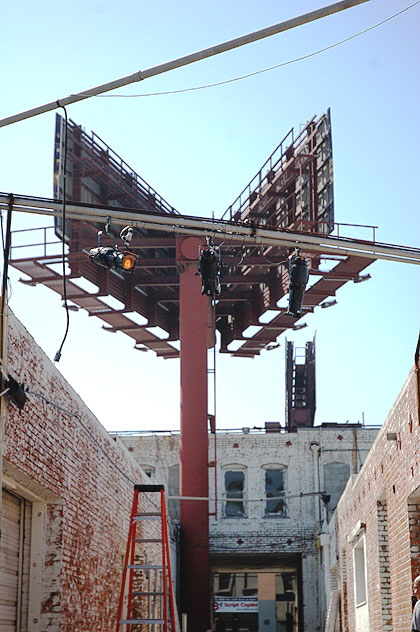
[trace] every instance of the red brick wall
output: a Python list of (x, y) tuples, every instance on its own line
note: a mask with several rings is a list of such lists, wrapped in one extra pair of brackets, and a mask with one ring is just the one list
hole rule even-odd
[[(346, 557), (347, 565), (343, 620), (348, 622), (348, 632), (355, 631), (355, 615), (353, 561), (353, 546), (348, 537), (359, 522), (365, 524), (369, 618), (371, 632), (380, 632), (384, 630), (405, 631), (409, 628), (411, 613), (411, 580), (420, 568), (415, 554), (419, 550), (413, 548), (420, 543), (418, 539), (420, 528), (412, 520), (419, 517), (419, 512), (414, 516), (411, 509), (411, 533), (409, 522), (409, 505), (415, 502), (409, 498), (420, 487), (420, 427), (418, 415), (416, 371), (413, 369), (375, 442), (359, 475), (349, 483), (339, 503), (337, 511), (339, 539), (339, 554), (342, 560)], [(384, 529), (384, 513), (386, 509), (387, 535)], [(387, 438), (387, 433), (396, 433), (396, 439)], [(390, 623), (389, 598), (391, 602), (392, 623)], [(387, 574), (387, 555), (389, 563), (389, 578)]]
[[(110, 632), (114, 630), (122, 566), (133, 494), (133, 483), (151, 483), (120, 441), (113, 440), (17, 320), (11, 315), (9, 335), (9, 372), (30, 391), (40, 395), (28, 394), (28, 400), (20, 414), (12, 404), (8, 404), (4, 450), (4, 466), (7, 474), (25, 480), (38, 494), (48, 499), (44, 531), (42, 580), (41, 631), (84, 632)], [(113, 396), (105, 388), (103, 397)]]

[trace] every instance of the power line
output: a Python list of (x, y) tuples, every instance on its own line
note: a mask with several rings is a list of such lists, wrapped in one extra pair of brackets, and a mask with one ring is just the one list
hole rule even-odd
[(80, 416), (54, 402), (41, 393), (29, 390), (26, 390), (26, 393), (40, 398), (47, 404), (77, 420), (84, 431), (97, 447), (104, 457), (109, 461), (110, 465), (116, 469), (128, 482), (134, 485), (137, 483), (113, 461), (97, 439), (93, 435), (92, 433), (83, 422)]
[(82, 92), (72, 94), (68, 96), (16, 114), (0, 119), (0, 127), (6, 126), (73, 103), (128, 85), (135, 82), (142, 81), (149, 78), (208, 58), (286, 31), (347, 9), (366, 2), (370, 0), (342, 0), (335, 3), (285, 21), (253, 32), (196, 52), (144, 70), (140, 70), (118, 79), (91, 88)]
[(416, 2), (383, 20), (359, 32), (321, 49), (315, 51), (299, 57), (262, 69), (236, 77), (221, 81), (192, 87), (173, 90), (150, 93), (134, 94), (106, 94), (96, 95), (97, 98), (135, 98), (159, 96), (163, 96), (213, 88), (243, 80), (292, 64), (311, 58), (341, 45), (359, 37), (385, 24), (411, 9), (420, 3), (420, 0)]
[(63, 151), (64, 155), (63, 166), (63, 184), (62, 207), (62, 266), (63, 288), (63, 297), (66, 314), (66, 323), (65, 332), (58, 350), (54, 358), (54, 362), (59, 362), (62, 354), (63, 347), (68, 335), (70, 323), (69, 311), (67, 297), (66, 257), (65, 246), (66, 216), (66, 184), (67, 178), (68, 130), (68, 120), (67, 111), (64, 106), (60, 106), (64, 111), (64, 123), (65, 127), (64, 134), (64, 146)]

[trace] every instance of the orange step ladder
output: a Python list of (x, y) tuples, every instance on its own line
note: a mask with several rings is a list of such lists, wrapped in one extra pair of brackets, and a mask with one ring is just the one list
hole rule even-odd
[[(116, 632), (178, 632), (179, 628), (176, 611), (171, 569), (168, 524), (164, 485), (134, 485), (134, 493), (120, 595), (117, 616)], [(141, 493), (141, 497), (139, 510), (139, 497)]]

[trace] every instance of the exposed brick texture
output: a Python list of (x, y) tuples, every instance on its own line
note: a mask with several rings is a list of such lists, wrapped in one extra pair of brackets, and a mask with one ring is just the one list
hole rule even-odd
[(381, 602), (382, 628), (383, 632), (392, 631), (391, 591), (390, 578), (389, 555), (388, 520), (387, 503), (384, 501), (377, 501), (377, 508), (378, 541), (379, 561), (379, 570), (380, 586)]
[(409, 630), (411, 617), (411, 579), (419, 573), (420, 520), (419, 516), (420, 498), (418, 492), (420, 485), (420, 429), (418, 413), (418, 388), (416, 372), (413, 368), (374, 444), (359, 475), (350, 480), (338, 506), (337, 517), (339, 539), (338, 548), (341, 564), (342, 617), (345, 631), (356, 632), (356, 610), (354, 594), (353, 544), (351, 535), (360, 524), (365, 532), (366, 548), (366, 563), (369, 618), (370, 632), (380, 632), (391, 630), (401, 632)]
[[(241, 555), (246, 566), (250, 557), (263, 556), (266, 564), (281, 564), (282, 559), (300, 559), (302, 568), (302, 587), (301, 604), (305, 623), (304, 630), (312, 631), (323, 628), (326, 607), (320, 570), (319, 535), (322, 529), (321, 523), (331, 514), (317, 492), (324, 491), (330, 495), (334, 507), (349, 475), (358, 472), (375, 438), (377, 430), (359, 427), (331, 425), (327, 427), (299, 428), (296, 433), (234, 432), (221, 432), (209, 437), (210, 554), (212, 560), (234, 555), (238, 564)], [(159, 481), (166, 482), (175, 496), (179, 490), (170, 482), (179, 464), (179, 437), (176, 432), (166, 436), (158, 433), (138, 436), (121, 436), (129, 451), (145, 469), (153, 472)], [(265, 468), (284, 467), (287, 510), (284, 516), (265, 516)], [(231, 518), (224, 516), (225, 470), (241, 468), (244, 473), (244, 516)]]
[(14, 404), (8, 404), (3, 451), (4, 473), (46, 502), (45, 521), (43, 527), (40, 621), (29, 621), (29, 630), (36, 629), (45, 632), (110, 632), (114, 630), (122, 566), (133, 494), (133, 483), (151, 482), (120, 441), (112, 439), (15, 317), (10, 315), (8, 371), (32, 393), (20, 414)]

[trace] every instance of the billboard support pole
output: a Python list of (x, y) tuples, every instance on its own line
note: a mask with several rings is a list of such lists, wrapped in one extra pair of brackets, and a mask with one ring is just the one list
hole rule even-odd
[(197, 497), (206, 498), (209, 492), (208, 471), (208, 375), (207, 371), (208, 319), (209, 297), (201, 294), (201, 279), (197, 272), (197, 252), (204, 239), (195, 237), (178, 237), (176, 244), (176, 254), (180, 285), (179, 304), (181, 402), (180, 460), (181, 496), (180, 509), (181, 543), (181, 610), (187, 613), (189, 630), (205, 631), (209, 626), (209, 599), (210, 595), (209, 560), (209, 519), (208, 500), (197, 502), (185, 499)]
[(205, 49), (150, 68), (143, 71), (139, 71), (107, 83), (64, 97), (34, 108), (0, 119), (0, 128), (73, 103), (137, 82), (216, 55), (271, 36), (347, 9), (369, 1), (370, 0), (344, 0), (282, 22)]

